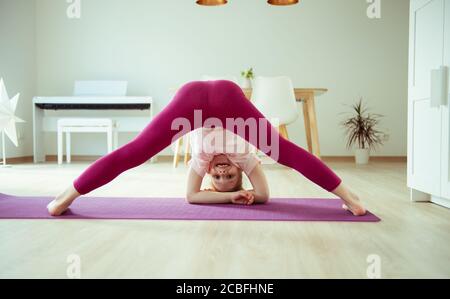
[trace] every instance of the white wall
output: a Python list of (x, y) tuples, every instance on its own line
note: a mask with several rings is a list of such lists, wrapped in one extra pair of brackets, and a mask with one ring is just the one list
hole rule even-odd
[(32, 98), (35, 93), (35, 2), (27, 0), (0, 0), (0, 77), (3, 77), (8, 93), (10, 98), (20, 92), (20, 97), (16, 112), (17, 116), (27, 121), (26, 123), (21, 123), (17, 124), (19, 134), (23, 136), (23, 139), (19, 139), (19, 146), (15, 147), (13, 143), (6, 138), (6, 147), (7, 157), (18, 157), (30, 155), (32, 147), (32, 125), (31, 102)]
[[(254, 67), (257, 75), (289, 75), (297, 87), (326, 87), (331, 91), (316, 101), (322, 155), (349, 155), (343, 140), (343, 131), (338, 125), (342, 118), (338, 113), (349, 109), (342, 104), (353, 104), (362, 95), (374, 112), (387, 115), (382, 125), (390, 135), (390, 141), (375, 155), (406, 155), (407, 62), (408, 44), (408, 0), (382, 0), (382, 18), (378, 20), (369, 19), (366, 14), (367, 0), (303, 0), (298, 6), (276, 7), (267, 5), (265, 0), (235, 0), (223, 7), (201, 7), (188, 0), (157, 1), (153, 0), (82, 0), (81, 20), (68, 19), (66, 15), (67, 1), (36, 0), (37, 75), (36, 79), (37, 95), (71, 94), (74, 79), (124, 79), (129, 81), (129, 95), (152, 95), (157, 102), (157, 110), (166, 105), (172, 95), (168, 89), (187, 81), (199, 79), (203, 74), (220, 75), (239, 75), (239, 71), (250, 66)], [(75, 154), (103, 154), (105, 143), (93, 138), (74, 139)], [(288, 128), (291, 138), (297, 143), (305, 147), (303, 117)], [(50, 136), (49, 153), (55, 153), (54, 136)], [(18, 88), (11, 84), (11, 93)]]

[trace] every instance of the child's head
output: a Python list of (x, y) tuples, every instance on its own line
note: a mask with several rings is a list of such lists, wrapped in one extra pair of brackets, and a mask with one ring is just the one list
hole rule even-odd
[(242, 170), (236, 166), (230, 161), (226, 155), (222, 154), (220, 155), (216, 155), (210, 163), (210, 167), (208, 172), (211, 176), (212, 187), (215, 191), (220, 192), (232, 192), (242, 190)]

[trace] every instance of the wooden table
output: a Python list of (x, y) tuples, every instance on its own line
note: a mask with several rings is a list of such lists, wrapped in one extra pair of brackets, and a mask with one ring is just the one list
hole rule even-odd
[[(320, 149), (318, 132), (317, 119), (315, 109), (315, 96), (319, 96), (327, 92), (329, 89), (321, 88), (295, 88), (294, 91), (296, 100), (303, 103), (303, 111), (306, 136), (308, 151), (313, 154), (320, 159)], [(252, 89), (248, 88), (242, 90), (248, 99), (251, 99)]]

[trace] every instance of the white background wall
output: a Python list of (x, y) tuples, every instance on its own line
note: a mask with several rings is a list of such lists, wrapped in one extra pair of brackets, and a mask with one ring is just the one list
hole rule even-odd
[[(21, 93), (18, 106), (16, 111), (18, 116), (27, 122), (16, 125), (24, 139), (19, 139), (19, 147), (16, 148), (7, 138), (6, 146), (7, 157), (25, 156), (29, 156), (32, 151), (32, 120), (31, 99), (35, 92), (35, 2), (28, 0), (0, 0), (0, 77), (4, 78), (5, 83), (10, 99), (19, 92)], [(3, 155), (0, 148), (0, 156)]]
[[(81, 19), (68, 19), (66, 13), (68, 5), (65, 0), (36, 0), (36, 51), (29, 44), (34, 40), (27, 25), (34, 17), (27, 12), (33, 9), (33, 3), (25, 8), (16, 3), (34, 1), (0, 0), (1, 8), (0, 16), (8, 16), (2, 23), (14, 21), (12, 9), (25, 21), (17, 35), (1, 28), (0, 74), (6, 77), (10, 94), (30, 89), (29, 72), (18, 73), (12, 69), (21, 65), (20, 57), (36, 58), (35, 95), (71, 95), (74, 80), (113, 79), (129, 80), (129, 95), (152, 95), (157, 102), (157, 112), (173, 97), (169, 89), (187, 81), (199, 79), (203, 74), (239, 76), (240, 71), (250, 66), (255, 68), (256, 75), (290, 75), (296, 87), (325, 87), (331, 91), (316, 100), (322, 153), (327, 156), (350, 155), (351, 151), (346, 151), (342, 128), (338, 126), (343, 117), (339, 113), (350, 109), (343, 104), (353, 104), (362, 95), (374, 112), (386, 115), (381, 127), (390, 134), (390, 139), (376, 155), (391, 156), (406, 156), (408, 22), (409, 0), (382, 0), (382, 19), (369, 19), (366, 14), (368, 3), (364, 0), (303, 0), (299, 5), (287, 7), (268, 6), (265, 0), (235, 0), (223, 7), (202, 7), (189, 0), (158, 1), (154, 0), (82, 0)], [(102, 154), (106, 143), (93, 136), (74, 139), (74, 154)], [(298, 121), (288, 127), (291, 138), (301, 146), (306, 146), (302, 115)], [(20, 105), (27, 108), (18, 114), (31, 122), (27, 109), (31, 107), (31, 94), (25, 94)], [(18, 52), (15, 59), (6, 59), (4, 44), (14, 46), (10, 53)], [(48, 153), (56, 153), (54, 136), (49, 136)], [(31, 136), (27, 134), (26, 152), (31, 155)], [(125, 142), (132, 136), (127, 136), (120, 141)], [(3, 69), (4, 59), (9, 66)]]

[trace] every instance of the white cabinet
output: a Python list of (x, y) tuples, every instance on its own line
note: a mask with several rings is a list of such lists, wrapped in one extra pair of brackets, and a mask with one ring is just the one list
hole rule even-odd
[[(445, 198), (450, 199), (450, 97), (448, 95), (446, 105), (442, 106), (442, 122), (443, 126), (442, 133), (442, 143), (443, 141), (442, 149), (443, 153), (442, 168), (441, 195), (441, 197)], [(446, 0), (445, 4), (445, 8), (444, 51), (444, 65), (450, 68), (450, 0)], [(450, 74), (448, 74), (448, 83), (447, 87), (450, 92)]]
[[(411, 0), (410, 19), (409, 85), (408, 108), (408, 170), (407, 177), (408, 185), (411, 189), (411, 199), (415, 201), (433, 201), (446, 206), (450, 206), (450, 122), (449, 95), (448, 88), (449, 82), (448, 69), (450, 65), (450, 0)], [(445, 84), (436, 84), (440, 80)], [(435, 74), (433, 81), (432, 76), (433, 70)]]

